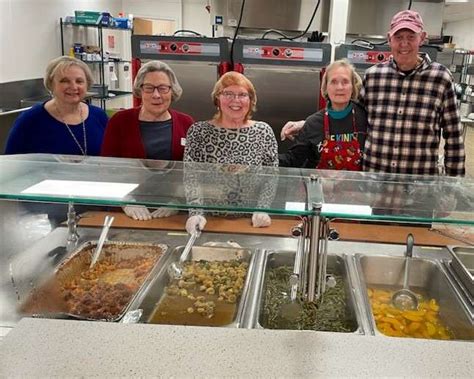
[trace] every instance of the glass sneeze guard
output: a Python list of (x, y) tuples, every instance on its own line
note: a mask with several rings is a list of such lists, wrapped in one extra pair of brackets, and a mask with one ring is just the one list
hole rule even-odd
[(39, 154), (0, 156), (0, 198), (28, 201), (122, 206), (127, 205), (142, 205), (150, 207), (159, 207), (163, 206), (180, 209), (194, 208), (220, 212), (251, 212), (260, 210), (273, 214), (296, 215), (310, 215), (313, 211), (306, 209), (307, 199), (305, 178), (300, 175), (298, 170), (291, 170), (282, 174), (275, 167), (257, 167), (238, 165), (226, 165), (99, 157), (91, 157)]
[(463, 178), (337, 171), (245, 166), (97, 157), (68, 156), (41, 154), (0, 156), (0, 198), (30, 201), (111, 205), (128, 205), (132, 204), (156, 207), (164, 206), (181, 209), (191, 208), (222, 212), (243, 212), (264, 211), (271, 214), (302, 216), (314, 214), (313, 203), (321, 203), (321, 216), (330, 218), (404, 222), (438, 222), (474, 225), (474, 180)]

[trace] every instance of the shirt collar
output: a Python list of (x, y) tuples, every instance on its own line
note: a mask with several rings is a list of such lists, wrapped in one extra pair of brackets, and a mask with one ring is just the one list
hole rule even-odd
[[(420, 72), (427, 69), (431, 64), (432, 62), (428, 54), (420, 51), (419, 56), (421, 59), (421, 61), (409, 75), (412, 75), (417, 72)], [(405, 75), (398, 67), (395, 61), (394, 60), (392, 54), (389, 59), (389, 65), (396, 71), (401, 75)]]

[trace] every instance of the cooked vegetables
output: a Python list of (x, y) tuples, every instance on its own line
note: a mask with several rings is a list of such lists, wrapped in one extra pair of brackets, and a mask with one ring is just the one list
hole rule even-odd
[(236, 303), (242, 293), (249, 263), (236, 260), (224, 261), (201, 261), (184, 262), (183, 279), (173, 281), (166, 289), (166, 295), (159, 303), (150, 320), (153, 323), (219, 326), (230, 324), (234, 317), (236, 309)]
[(321, 300), (316, 303), (310, 303), (297, 299), (298, 302), (301, 306), (301, 312), (295, 317), (290, 319), (281, 313), (281, 309), (282, 305), (290, 302), (289, 297), (289, 279), (294, 267), (286, 266), (280, 266), (282, 267), (272, 268), (268, 271), (266, 279), (266, 286), (264, 295), (264, 311), (261, 323), (263, 327), (274, 329), (297, 329), (342, 332), (353, 332), (358, 328), (355, 319), (351, 315), (346, 302), (346, 298), (342, 276), (334, 275), (336, 282), (336, 286), (331, 288), (327, 288), (326, 292)]
[(368, 288), (368, 294), (372, 309), (373, 314), (378, 330), (384, 334), (390, 336), (435, 339), (442, 339), (446, 340), (454, 338), (453, 334), (442, 322), (439, 316), (440, 307), (434, 298), (427, 299), (419, 295), (419, 305), (417, 310), (407, 310), (403, 311), (396, 308), (391, 304), (391, 299), (394, 291), (374, 288)]

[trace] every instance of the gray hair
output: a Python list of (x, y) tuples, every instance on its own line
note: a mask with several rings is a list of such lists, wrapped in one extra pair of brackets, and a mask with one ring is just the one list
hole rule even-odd
[(362, 84), (362, 80), (358, 73), (356, 72), (354, 67), (348, 60), (344, 58), (344, 59), (337, 60), (333, 62), (327, 67), (322, 79), (321, 84), (321, 92), (326, 101), (328, 98), (327, 86), (328, 82), (328, 75), (333, 69), (341, 67), (348, 69), (351, 73), (352, 92), (351, 99), (354, 100), (358, 100), (359, 95)]
[(144, 81), (146, 74), (154, 72), (161, 72), (165, 73), (168, 77), (171, 83), (172, 101), (177, 101), (181, 96), (183, 91), (174, 72), (169, 65), (161, 61), (156, 60), (145, 63), (138, 72), (133, 84), (133, 95), (141, 99), (142, 95), (142, 90), (141, 88), (144, 83)]
[(89, 90), (94, 82), (93, 76), (91, 71), (89, 67), (83, 62), (73, 57), (67, 56), (61, 56), (50, 61), (47, 66), (43, 82), (46, 89), (50, 92), (52, 92), (53, 86), (53, 81), (56, 74), (63, 72), (67, 69), (72, 66), (77, 66), (83, 70), (86, 78), (87, 86), (87, 90)]

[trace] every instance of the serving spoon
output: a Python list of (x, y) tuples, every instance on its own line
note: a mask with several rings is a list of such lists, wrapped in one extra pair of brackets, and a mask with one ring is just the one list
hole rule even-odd
[(392, 297), (392, 304), (397, 308), (401, 310), (416, 310), (418, 307), (418, 299), (415, 293), (409, 289), (409, 264), (411, 260), (412, 256), (414, 242), (414, 238), (412, 234), (408, 234), (407, 239), (406, 245), (405, 260), (405, 265), (403, 287), (402, 289), (395, 292)]
[(92, 268), (96, 263), (102, 251), (104, 243), (107, 237), (108, 233), (109, 230), (114, 220), (114, 217), (112, 216), (107, 215), (104, 220), (103, 228), (102, 229), (98, 242), (96, 249), (93, 254), (91, 261), (90, 268)]

